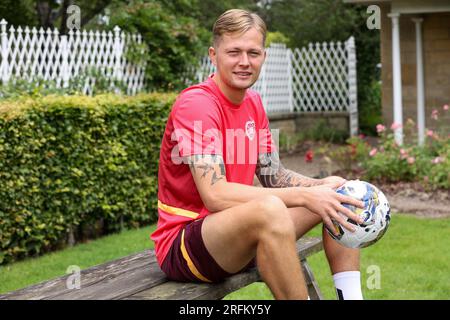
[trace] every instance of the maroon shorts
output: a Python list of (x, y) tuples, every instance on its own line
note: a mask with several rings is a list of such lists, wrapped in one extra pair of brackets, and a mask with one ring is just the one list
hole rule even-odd
[[(207, 250), (204, 244), (201, 233), (201, 227), (204, 219), (200, 219), (189, 223), (181, 230), (175, 239), (161, 267), (161, 268), (170, 280), (189, 282), (219, 282), (232, 275), (221, 268)], [(249, 264), (240, 271), (238, 273), (255, 266), (254, 258)]]

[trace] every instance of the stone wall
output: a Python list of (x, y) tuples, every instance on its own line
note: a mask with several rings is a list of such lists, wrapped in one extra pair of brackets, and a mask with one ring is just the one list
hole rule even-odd
[(279, 129), (281, 133), (288, 135), (293, 135), (305, 130), (311, 130), (315, 128), (320, 120), (325, 121), (327, 125), (336, 130), (346, 131), (349, 132), (349, 117), (348, 113), (339, 112), (317, 112), (301, 113), (270, 115), (269, 116), (270, 129)]
[[(450, 103), (450, 13), (433, 13), (420, 15), (424, 20), (422, 24), (425, 88), (425, 114), (426, 120), (425, 124), (427, 128), (436, 128), (437, 123), (430, 116), (433, 109), (439, 109), (442, 115), (442, 106)], [(417, 123), (416, 60), (416, 39), (415, 24), (411, 19), (419, 15), (405, 14), (400, 16), (400, 39), (402, 71), (403, 117), (404, 123), (409, 117)], [(387, 15), (390, 11), (390, 5), (382, 5), (381, 46), (382, 78), (382, 108), (384, 123), (390, 125), (393, 121), (393, 100), (392, 77), (392, 29), (391, 20)], [(450, 123), (450, 112), (446, 112), (447, 116), (442, 122)]]

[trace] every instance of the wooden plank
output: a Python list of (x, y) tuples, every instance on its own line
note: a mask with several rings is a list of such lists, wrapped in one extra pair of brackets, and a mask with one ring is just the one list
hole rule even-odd
[(133, 295), (124, 299), (131, 300), (214, 300), (221, 299), (228, 294), (256, 281), (261, 278), (256, 268), (252, 268), (252, 269), (233, 276), (220, 283), (215, 284), (199, 283), (187, 283), (171, 281), (164, 283), (160, 285)]
[[(255, 268), (233, 276), (220, 283), (214, 284), (200, 283), (186, 283), (170, 281), (149, 289), (130, 296), (126, 299), (139, 300), (175, 300), (220, 299), (228, 294), (252, 283), (260, 280), (260, 276), (257, 269)], [(320, 238), (304, 238), (297, 241), (297, 251), (301, 260), (302, 260), (314, 253), (322, 250), (322, 242)]]
[(322, 239), (320, 238), (315, 237), (313, 238), (302, 238), (298, 240), (296, 245), (297, 247), (297, 251), (299, 255), (299, 258), (302, 259), (306, 258), (311, 255), (320, 251), (323, 250), (323, 246)]
[(309, 296), (311, 300), (323, 300), (323, 296), (316, 281), (312, 271), (308, 264), (306, 259), (302, 259), (301, 262), (302, 267), (303, 271), (304, 274)]
[[(92, 297), (92, 293), (98, 285), (101, 293), (104, 289), (104, 285), (107, 283), (112, 286), (115, 280), (123, 278), (130, 279), (126, 274), (131, 273), (136, 277), (139, 273), (143, 276), (151, 276), (151, 281), (145, 284), (150, 286), (159, 284), (167, 280), (162, 272), (157, 265), (156, 258), (153, 250), (148, 250), (89, 268), (81, 271), (80, 275), (81, 285), (81, 289), (71, 289), (67, 288), (67, 278), (71, 275), (66, 275), (58, 278), (40, 283), (26, 288), (11, 292), (0, 296), (0, 300), (12, 299), (25, 300), (58, 299), (65, 297), (69, 297), (74, 299), (86, 297), (85, 291), (88, 297)], [(153, 273), (149, 274), (144, 270), (155, 270)], [(108, 298), (114, 298), (112, 294), (107, 294)], [(134, 281), (140, 283), (135, 277)], [(100, 295), (98, 299), (103, 298)], [(143, 289), (142, 285), (139, 289)]]
[[(81, 271), (81, 289), (68, 289), (66, 283), (69, 275), (64, 276), (0, 296), (0, 300), (13, 299), (29, 300), (46, 299), (175, 299), (218, 299), (223, 297), (227, 294), (261, 279), (256, 268), (229, 278), (218, 284), (181, 283), (169, 281), (159, 267), (153, 249), (128, 256), (114, 261), (109, 262)], [(297, 247), (300, 259), (304, 259), (310, 255), (322, 249), (322, 241), (318, 238), (307, 238), (298, 240)]]
[(89, 286), (84, 286), (82, 283), (82, 288), (79, 290), (71, 290), (61, 295), (53, 296), (50, 299), (67, 300), (114, 300), (124, 298), (143, 290), (145, 290), (161, 284), (168, 281), (164, 273), (155, 265), (148, 264), (139, 268), (133, 269), (116, 276), (106, 278), (99, 282)]

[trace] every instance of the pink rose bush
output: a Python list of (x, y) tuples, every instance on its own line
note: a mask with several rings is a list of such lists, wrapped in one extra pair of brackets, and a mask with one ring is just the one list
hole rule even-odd
[[(433, 109), (431, 113), (431, 119), (426, 122), (433, 121), (433, 129), (428, 128), (425, 132), (425, 141), (422, 145), (418, 145), (417, 134), (417, 127), (413, 119), (407, 119), (404, 125), (395, 122), (388, 126), (380, 123), (376, 125), (376, 131), (378, 135), (377, 143), (368, 144), (367, 139), (356, 136), (348, 140), (348, 146), (335, 151), (330, 155), (329, 159), (344, 158), (350, 159), (352, 163), (347, 162), (346, 168), (353, 168), (353, 172), (359, 172), (357, 178), (373, 181), (397, 182), (402, 181), (417, 181), (429, 188), (450, 188), (450, 135), (448, 125), (442, 128), (438, 125), (440, 120), (446, 116), (449, 107), (447, 103), (440, 109)], [(394, 134), (399, 127), (403, 129), (404, 142), (400, 146), (395, 143)]]

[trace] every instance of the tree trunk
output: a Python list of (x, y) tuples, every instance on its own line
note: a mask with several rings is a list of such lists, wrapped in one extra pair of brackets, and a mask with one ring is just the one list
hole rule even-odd
[[(67, 13), (67, 9), (72, 3), (73, 5), (73, 0), (63, 0), (63, 1), (59, 8), (55, 9), (51, 8), (49, 1), (40, 0), (36, 2), (36, 10), (39, 22), (42, 27), (47, 28), (53, 28), (56, 20), (61, 16), (61, 22), (59, 30), (61, 34), (66, 34), (68, 30), (67, 25), (67, 21), (68, 17)], [(111, 4), (112, 0), (92, 0), (95, 4), (93, 8), (82, 8), (81, 11), (82, 15), (81, 16), (80, 27), (82, 27), (90, 21), (97, 15), (101, 13), (107, 6)]]
[(46, 1), (37, 1), (36, 4), (36, 10), (40, 25), (46, 29), (46, 28), (53, 27), (53, 25), (50, 21), (50, 17), (51, 11), (49, 3)]
[(62, 6), (60, 10), (62, 16), (61, 20), (60, 29), (60, 34), (67, 34), (68, 30), (67, 25), (67, 17), (68, 19), (67, 11), (68, 7), (73, 4), (73, 0), (64, 0), (62, 4)]
[(107, 6), (111, 4), (112, 0), (99, 0), (94, 8), (90, 11), (85, 11), (87, 10), (81, 11), (85, 13), (84, 15), (82, 14), (80, 25), (81, 28), (85, 25), (97, 15), (101, 13)]

